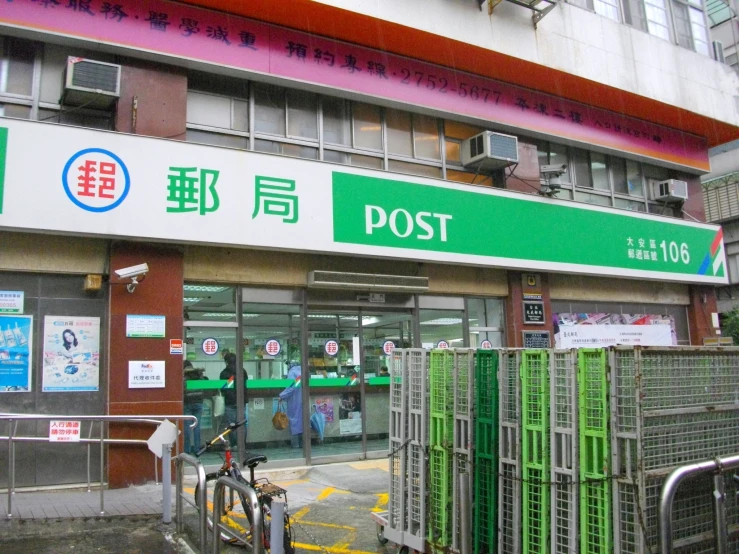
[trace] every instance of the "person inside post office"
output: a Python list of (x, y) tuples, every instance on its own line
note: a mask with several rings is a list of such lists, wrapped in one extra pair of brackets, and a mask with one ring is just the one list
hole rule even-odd
[[(222, 390), (224, 398), (225, 408), (224, 416), (226, 425), (238, 422), (241, 418), (248, 419), (247, 411), (248, 409), (247, 386), (248, 374), (242, 367), (244, 382), (244, 407), (241, 411), (237, 409), (237, 394), (235, 380), (236, 375), (237, 355), (231, 352), (224, 354), (224, 360), (226, 367), (221, 371), (219, 379), (229, 381)], [(233, 432), (228, 435), (231, 448), (236, 447), (237, 433)], [(246, 426), (244, 427), (245, 433), (247, 432), (248, 421)]]
[(191, 362), (187, 360), (183, 363), (184, 371), (185, 388), (184, 395), (184, 415), (192, 415), (196, 417), (198, 421), (197, 427), (191, 429), (189, 423), (185, 423), (185, 429), (184, 452), (190, 454), (196, 454), (201, 444), (201, 435), (200, 422), (203, 410), (204, 393), (202, 389), (198, 390), (197, 389), (189, 390), (187, 387), (187, 381), (207, 380), (207, 378), (203, 373), (204, 369), (198, 369), (193, 367)]

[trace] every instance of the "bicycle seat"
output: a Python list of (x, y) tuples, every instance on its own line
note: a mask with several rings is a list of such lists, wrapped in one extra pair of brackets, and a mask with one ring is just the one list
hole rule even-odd
[(267, 462), (267, 458), (265, 455), (257, 453), (250, 453), (246, 452), (244, 456), (243, 465), (245, 467), (253, 468), (257, 466), (260, 462)]

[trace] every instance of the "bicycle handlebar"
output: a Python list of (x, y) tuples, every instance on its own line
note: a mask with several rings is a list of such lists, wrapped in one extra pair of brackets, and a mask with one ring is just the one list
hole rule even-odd
[(209, 450), (219, 441), (225, 438), (232, 431), (242, 426), (247, 423), (246, 419), (242, 420), (242, 421), (229, 424), (222, 433), (218, 435), (205, 444), (196, 454), (196, 457), (200, 457), (204, 453)]

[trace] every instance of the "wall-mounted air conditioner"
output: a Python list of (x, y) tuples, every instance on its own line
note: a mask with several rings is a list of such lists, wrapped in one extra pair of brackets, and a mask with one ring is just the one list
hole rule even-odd
[(498, 169), (518, 163), (518, 154), (517, 137), (489, 131), (484, 132), (463, 141), (461, 151), (462, 164), (467, 168), (471, 168), (481, 171)]
[(652, 196), (654, 200), (668, 202), (684, 201), (688, 199), (688, 187), (687, 182), (673, 179), (662, 181), (651, 181), (652, 189)]
[(64, 90), (62, 100), (62, 104), (70, 106), (82, 106), (100, 109), (107, 109), (117, 100), (120, 94), (120, 82), (121, 66), (117, 65), (83, 58), (69, 57), (67, 61), (64, 77)]

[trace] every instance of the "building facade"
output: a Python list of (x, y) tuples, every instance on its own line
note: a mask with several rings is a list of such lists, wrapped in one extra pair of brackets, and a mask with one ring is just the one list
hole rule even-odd
[[(465, 1), (239, 3), (218, 0), (86, 2), (15, 0), (0, 7), (0, 270), (1, 328), (10, 332), (0, 364), (2, 411), (50, 414), (183, 414), (186, 390), (202, 391), (201, 438), (209, 438), (224, 421), (219, 405), (235, 395), (237, 417), (249, 416), (238, 447), (265, 450), (273, 465), (355, 459), (387, 455), (388, 381), (385, 371), (395, 347), (566, 347), (624, 343), (689, 345), (717, 337), (715, 286), (728, 283), (720, 228), (706, 224), (699, 177), (709, 171), (708, 149), (739, 137), (738, 75), (710, 57), (706, 13), (701, 2), (603, 1), (527, 5)], [(86, 451), (24, 445), (18, 486), (83, 482)], [(152, 456), (145, 448), (110, 445), (105, 478), (114, 487), (153, 478)], [(147, 429), (113, 424), (112, 438), (146, 438)], [(289, 429), (276, 430), (270, 421), (284, 401), (292, 417)], [(229, 381), (223, 353), (237, 355), (235, 378)], [(185, 380), (184, 359), (208, 379)], [(300, 366), (300, 380), (288, 376), (290, 366)], [(48, 433), (42, 424), (20, 432)]]

